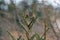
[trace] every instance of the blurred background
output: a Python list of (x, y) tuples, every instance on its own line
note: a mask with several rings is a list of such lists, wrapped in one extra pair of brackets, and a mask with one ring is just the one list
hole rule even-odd
[[(32, 30), (31, 34), (35, 34), (33, 33), (36, 32), (41, 35), (44, 33), (44, 28), (42, 24), (43, 21), (41, 20), (46, 17), (46, 20), (47, 28), (49, 28), (48, 32), (46, 34), (46, 40), (60, 40), (60, 0), (0, 0), (0, 40), (11, 40), (11, 39), (8, 33), (7, 32), (7, 31), (11, 32), (14, 37), (17, 38), (18, 38), (19, 35), (23, 35), (24, 39), (25, 38), (25, 34), (23, 30), (18, 24), (18, 17), (17, 19), (16, 14), (19, 16), (19, 20), (23, 21), (20, 19), (22, 19), (24, 14), (30, 14), (29, 15), (30, 18), (32, 14), (32, 9), (33, 11), (32, 7), (33, 9), (34, 7), (34, 15), (39, 17), (39, 19), (37, 19), (37, 20), (34, 24), (32, 29), (30, 30)], [(35, 6), (32, 5), (36, 4), (35, 5)], [(25, 12), (26, 13), (24, 13), (24, 12)], [(50, 24), (51, 24), (51, 25), (50, 26)], [(50, 27), (51, 26), (53, 27)]]

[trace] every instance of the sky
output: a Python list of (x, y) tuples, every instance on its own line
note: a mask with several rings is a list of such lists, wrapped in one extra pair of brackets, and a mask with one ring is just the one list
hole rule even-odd
[[(50, 4), (56, 7), (60, 5), (60, 0), (43, 0), (45, 1), (49, 3), (47, 4)], [(42, 1), (42, 0), (38, 0), (38, 1)]]
[[(58, 7), (60, 4), (60, 0), (44, 0), (45, 1), (49, 4), (53, 5), (54, 7)], [(23, 0), (17, 0), (14, 2), (18, 3), (22, 1)], [(10, 3), (9, 0), (4, 0), (7, 2), (5, 3)], [(42, 0), (38, 0), (40, 3)]]

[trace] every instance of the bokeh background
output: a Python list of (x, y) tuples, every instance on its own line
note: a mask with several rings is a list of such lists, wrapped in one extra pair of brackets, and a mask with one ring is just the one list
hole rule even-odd
[[(23, 30), (17, 23), (18, 21), (17, 22), (18, 18), (16, 16), (17, 13), (18, 15), (20, 20), (23, 21), (21, 20), (23, 15), (27, 13), (27, 15), (28, 13), (30, 17), (32, 14), (32, 9), (33, 3), (35, 0), (0, 0), (0, 40), (11, 40), (11, 38), (7, 32), (7, 31), (11, 32), (12, 35), (16, 38), (18, 38), (19, 35), (23, 35), (24, 38), (26, 39), (26, 38), (25, 34)], [(37, 19), (37, 20), (34, 24), (32, 29), (30, 30), (32, 30), (31, 35), (35, 33), (33, 32), (36, 32), (41, 35), (44, 33), (44, 28), (42, 24), (43, 20), (42, 22), (42, 19), (39, 19), (42, 18), (46, 17), (47, 25), (47, 29), (49, 27), (49, 29), (47, 33), (46, 34), (46, 40), (60, 40), (60, 0), (36, 0), (36, 3), (35, 5), (37, 6), (33, 7), (35, 9), (34, 14), (35, 12), (35, 16), (37, 16), (41, 18)], [(54, 27), (50, 27), (49, 23), (50, 24)], [(24, 12), (26, 13), (23, 13)], [(48, 19), (49, 19), (49, 20), (48, 21)]]

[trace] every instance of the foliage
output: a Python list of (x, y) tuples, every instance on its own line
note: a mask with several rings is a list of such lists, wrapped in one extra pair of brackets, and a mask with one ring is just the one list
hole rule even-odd
[(11, 0), (11, 2), (8, 6), (8, 10), (11, 12), (13, 12), (13, 11), (15, 8), (15, 3)]
[[(16, 13), (16, 22), (25, 31), (25, 35), (26, 35), (27, 40), (34, 40), (36, 38), (36, 40), (46, 40), (46, 33), (47, 31), (46, 31), (46, 23), (44, 22), (45, 24), (44, 23), (45, 31), (42, 37), (38, 33), (33, 34), (32, 37), (30, 37), (30, 33), (32, 30), (31, 30), (35, 22), (36, 22), (37, 19), (42, 16), (42, 13), (41, 12), (38, 12), (36, 11), (36, 6), (37, 6), (37, 0), (33, 0), (33, 2), (32, 4), (31, 7), (28, 7), (28, 4), (24, 2), (22, 2), (23, 3), (23, 10), (22, 10), (22, 13), (24, 13), (23, 17), (21, 19), (19, 18), (20, 16)], [(19, 36), (19, 38), (17, 38), (17, 40), (26, 40), (24, 38), (22, 39), (22, 36)], [(11, 36), (12, 40), (16, 40), (11, 34), (10, 32), (7, 31), (9, 34)], [(26, 13), (26, 9), (28, 9), (28, 11), (29, 13)], [(13, 8), (9, 8), (12, 12)], [(29, 17), (30, 14), (31, 12), (31, 16)], [(45, 39), (43, 38), (44, 35)], [(36, 13), (39, 13), (36, 15)], [(21, 21), (21, 20), (23, 20)], [(26, 28), (26, 27), (28, 27)], [(10, 7), (10, 6), (9, 6)], [(45, 20), (44, 20), (45, 21)], [(28, 29), (27, 29), (28, 28)]]
[(0, 37), (2, 34), (2, 30), (0, 26)]
[(0, 17), (4, 17), (5, 14), (1, 13), (0, 12)]

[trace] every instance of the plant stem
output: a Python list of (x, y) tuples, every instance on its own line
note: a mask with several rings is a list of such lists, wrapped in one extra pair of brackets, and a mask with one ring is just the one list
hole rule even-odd
[(46, 40), (46, 20), (45, 19), (43, 20), (44, 24), (44, 39)]

